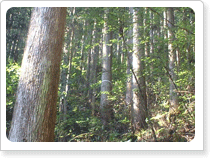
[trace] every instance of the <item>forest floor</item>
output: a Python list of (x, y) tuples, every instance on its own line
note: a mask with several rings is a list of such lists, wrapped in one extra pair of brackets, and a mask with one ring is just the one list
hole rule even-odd
[(169, 122), (168, 117), (168, 112), (163, 112), (161, 108), (155, 107), (155, 111), (152, 111), (151, 116), (151, 124), (150, 124), (148, 129), (147, 130), (140, 133), (138, 141), (141, 142), (155, 142), (153, 141), (162, 142), (189, 142), (194, 139), (195, 135), (195, 129), (194, 110), (195, 106), (194, 103), (196, 102), (193, 102), (188, 105), (187, 109), (183, 110), (181, 110), (176, 114), (174, 116), (174, 122)]

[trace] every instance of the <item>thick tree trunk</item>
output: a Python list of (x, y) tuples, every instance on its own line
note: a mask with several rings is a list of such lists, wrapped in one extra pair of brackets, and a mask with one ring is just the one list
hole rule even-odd
[(24, 141), (31, 142), (50, 142), (54, 141), (54, 132), (56, 117), (56, 107), (58, 86), (60, 69), (60, 65), (65, 22), (66, 8), (58, 8), (35, 8), (33, 12), (29, 30), (27, 42), (22, 63), (22, 70), (18, 86), (16, 104), (15, 104), (11, 128), (9, 135), (9, 140), (15, 142), (20, 142)]

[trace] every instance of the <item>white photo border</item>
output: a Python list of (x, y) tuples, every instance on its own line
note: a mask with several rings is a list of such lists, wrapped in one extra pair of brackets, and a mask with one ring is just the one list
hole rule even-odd
[[(1, 150), (203, 150), (203, 109), (204, 111), (203, 102), (203, 3), (200, 1), (111, 1), (111, 3), (108, 1), (2, 1), (1, 4), (1, 85), (2, 89), (1, 90)], [(6, 134), (6, 14), (7, 10), (12, 7), (189, 7), (193, 9), (195, 13), (195, 66), (195, 97), (195, 125), (196, 129), (195, 134), (195, 138), (190, 142), (12, 142), (7, 139)]]

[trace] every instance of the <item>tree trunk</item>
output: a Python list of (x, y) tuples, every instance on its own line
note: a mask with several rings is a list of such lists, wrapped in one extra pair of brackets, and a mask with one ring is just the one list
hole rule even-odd
[(171, 113), (175, 112), (178, 106), (178, 99), (177, 95), (175, 91), (176, 90), (175, 83), (176, 79), (176, 75), (174, 71), (175, 69), (176, 53), (175, 49), (173, 45), (174, 36), (173, 32), (174, 26), (173, 28), (174, 20), (174, 13), (173, 8), (169, 8), (167, 9), (168, 23), (168, 37), (169, 41), (168, 44), (169, 64), (169, 68), (170, 80), (169, 78), (170, 85), (170, 89), (169, 87), (170, 93), (170, 106), (171, 104), (169, 111), (169, 119)]
[(139, 28), (140, 34), (139, 33), (140, 39), (140, 43), (139, 48), (140, 46), (139, 55), (139, 59), (140, 67), (139, 74), (140, 94), (139, 93), (140, 99), (140, 118), (140, 128), (146, 128), (147, 126), (145, 120), (147, 116), (147, 101), (146, 88), (145, 77), (143, 72), (145, 68), (145, 64), (143, 60), (144, 60), (145, 56), (145, 47), (144, 43), (142, 43), (144, 40), (144, 27), (143, 29), (144, 12), (143, 8), (140, 8), (139, 11), (140, 11), (139, 20), (140, 30)]
[[(130, 52), (130, 49), (132, 49), (133, 43), (133, 32), (131, 28), (128, 32), (128, 43), (127, 58), (127, 76), (126, 91), (126, 104), (129, 110), (131, 110), (132, 104), (132, 79), (131, 75), (132, 63), (132, 52)], [(130, 7), (130, 15), (132, 16), (133, 14), (133, 7)], [(130, 18), (132, 19), (132, 17)]]
[[(90, 76), (91, 62), (92, 47), (92, 38), (93, 40), (92, 31), (93, 33), (92, 28), (90, 25), (90, 28), (88, 30), (89, 40), (88, 38), (89, 42), (88, 42), (90, 46), (88, 49), (88, 52), (87, 65), (86, 81), (86, 86), (87, 92), (86, 90), (87, 94), (88, 96), (89, 94), (90, 88), (89, 90), (90, 86), (90, 78), (91, 80)], [(92, 22), (88, 22), (88, 27), (91, 23)]]
[[(151, 30), (150, 28), (150, 58), (152, 59), (154, 56), (154, 29), (153, 25), (154, 21), (153, 18), (154, 20), (153, 16), (154, 17), (153, 13), (151, 10), (150, 17), (151, 25), (150, 26)], [(150, 78), (153, 78), (153, 64), (151, 61), (150, 68)], [(153, 86), (154, 82), (153, 84), (153, 79), (151, 79), (151, 83)]]
[(108, 44), (110, 43), (110, 33), (108, 33), (108, 29), (107, 20), (108, 9), (105, 10), (104, 19), (105, 21), (103, 31), (103, 45), (102, 64), (102, 76), (101, 91), (100, 110), (101, 112), (102, 122), (104, 126), (107, 126), (111, 119), (111, 117), (112, 111), (110, 106), (110, 102), (108, 99), (111, 89), (111, 83), (112, 85), (111, 78), (111, 48)]
[(90, 81), (90, 85), (94, 87), (92, 87), (90, 88), (89, 93), (89, 98), (91, 105), (92, 115), (96, 114), (95, 113), (95, 102), (96, 90), (95, 86), (93, 86), (97, 81), (97, 72), (96, 68), (97, 68), (98, 55), (99, 49), (98, 51), (98, 46), (95, 45), (95, 42), (96, 44), (98, 38), (97, 36), (98, 34), (96, 28), (96, 18), (94, 21), (94, 25), (92, 33), (93, 39), (92, 37), (92, 42), (93, 46), (91, 50), (91, 66)]
[[(168, 40), (168, 36), (167, 23), (168, 18), (167, 17), (167, 8), (166, 8), (163, 14), (164, 14), (164, 39), (167, 40)], [(169, 61), (168, 56), (168, 42), (166, 42), (164, 46), (164, 53), (166, 53), (166, 59), (167, 57), (166, 62), (165, 66), (167, 67), (169, 64), (168, 59)]]
[[(64, 103), (66, 103), (67, 95), (66, 89), (67, 81), (68, 69), (70, 69), (65, 67), (69, 64), (69, 54), (70, 46), (72, 41), (73, 27), (71, 27), (71, 25), (73, 22), (74, 21), (70, 21), (66, 28), (65, 34), (67, 35), (66, 38), (66, 40), (63, 46), (63, 52), (64, 54), (62, 60), (63, 58), (63, 63), (62, 65), (66, 66), (61, 70), (60, 83), (61, 83), (60, 90), (61, 96), (60, 94), (60, 99), (59, 110), (60, 116), (59, 121), (60, 121), (64, 120), (65, 122), (66, 117), (65, 117), (67, 110), (67, 105)], [(70, 28), (71, 30), (68, 29)]]
[(134, 9), (133, 16), (133, 62), (132, 60), (133, 70), (134, 74), (132, 75), (133, 85), (132, 83), (133, 97), (133, 105), (131, 110), (132, 126), (133, 131), (140, 130), (140, 111), (139, 107), (140, 103), (138, 102), (140, 102), (138, 85), (138, 81), (136, 77), (134, 76), (139, 76), (140, 66), (140, 62), (138, 54), (139, 50), (138, 45), (139, 47), (139, 42), (138, 38), (139, 38), (138, 28), (139, 28), (137, 15), (137, 11), (135, 10)]
[[(143, 74), (144, 65), (142, 60), (144, 53), (144, 45), (139, 43), (139, 39), (140, 37), (142, 41), (143, 35), (143, 29), (140, 30), (141, 35), (140, 33), (139, 35), (139, 25), (143, 27), (143, 18), (141, 14), (140, 17), (142, 19), (138, 19), (138, 10), (134, 10), (133, 17), (133, 78), (133, 84), (132, 88), (133, 92), (133, 99), (132, 116), (132, 122), (133, 130), (134, 132), (146, 127), (146, 121), (145, 123), (146, 115), (147, 103), (146, 94), (146, 90), (145, 77), (141, 74)], [(139, 13), (142, 14), (142, 13), (143, 12)], [(137, 23), (139, 22), (140, 24)]]
[(22, 70), (18, 86), (16, 104), (15, 104), (11, 128), (9, 135), (9, 140), (15, 142), (20, 142), (24, 141), (31, 142), (50, 142), (54, 141), (54, 132), (56, 117), (56, 107), (58, 87), (60, 69), (60, 65), (65, 22), (66, 8), (47, 8), (35, 8), (32, 15), (28, 36), (27, 42), (22, 63)]

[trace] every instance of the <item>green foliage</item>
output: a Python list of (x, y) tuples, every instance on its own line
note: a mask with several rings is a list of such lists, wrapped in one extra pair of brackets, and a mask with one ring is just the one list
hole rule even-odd
[(20, 65), (19, 67), (18, 63), (14, 63), (11, 61), (9, 61), (6, 67), (6, 103), (7, 119), (7, 127), (10, 127), (10, 123), (12, 118), (13, 109), (15, 102), (16, 96), (15, 94), (17, 89), (18, 83), (20, 72)]
[[(56, 141), (76, 142), (81, 141), (95, 142), (102, 141), (121, 141), (126, 142), (143, 141), (154, 141), (156, 136), (156, 141), (178, 141), (182, 142), (186, 141), (186, 131), (194, 137), (195, 117), (195, 53), (194, 49), (195, 45), (195, 16), (190, 8), (174, 8), (175, 18), (175, 22), (173, 32), (175, 39), (172, 44), (176, 54), (175, 69), (173, 69), (177, 77), (175, 81), (176, 86), (176, 92), (179, 98), (178, 112), (174, 115), (175, 119), (174, 123), (169, 123), (170, 98), (169, 93), (170, 78), (168, 48), (169, 38), (166, 38), (168, 27), (164, 27), (163, 13), (167, 9), (162, 7), (148, 8), (141, 8), (138, 16), (139, 20), (143, 19), (143, 25), (139, 26), (139, 49), (143, 49), (146, 55), (140, 58), (143, 69), (139, 78), (144, 76), (147, 94), (147, 114), (146, 121), (148, 125), (148, 129), (142, 129), (136, 134), (132, 132), (131, 113), (130, 105), (126, 105), (126, 87), (128, 79), (132, 77), (133, 73), (127, 74), (128, 66), (127, 60), (128, 56), (128, 52), (133, 53), (133, 44), (127, 41), (133, 37), (128, 31), (133, 30), (133, 23), (132, 14), (129, 13), (129, 8), (121, 7), (108, 8), (108, 19), (104, 20), (104, 12), (107, 8), (94, 7), (88, 8), (76, 7), (74, 15), (72, 11), (73, 8), (68, 8), (66, 19), (67, 28), (65, 31), (65, 49), (67, 52), (63, 53), (63, 59), (60, 66), (61, 76), (58, 93), (59, 97), (57, 107), (58, 112), (56, 125), (55, 129)], [(18, 83), (19, 73), (19, 65), (13, 61), (15, 56), (12, 46), (14, 40), (18, 40), (16, 43), (19, 61), (22, 56), (25, 38), (27, 37), (20, 34), (20, 29), (27, 29), (30, 16), (30, 8), (13, 8), (7, 12), (7, 65), (6, 69), (7, 77), (7, 127), (9, 127), (13, 108), (15, 101), (15, 95)], [(101, 79), (102, 71), (101, 58), (103, 50), (102, 31), (105, 21), (109, 26), (108, 32), (112, 31), (112, 38), (107, 46), (112, 46), (112, 63), (111, 67), (112, 77), (111, 83), (112, 88), (111, 92), (101, 92), (100, 87), (102, 83)], [(106, 127), (102, 124), (100, 109), (100, 95), (104, 93), (108, 95), (109, 106), (112, 111), (112, 118)], [(92, 59), (96, 59), (96, 78), (91, 78), (93, 63)], [(98, 58), (89, 58), (94, 53), (98, 53)], [(139, 89), (137, 88), (132, 91), (140, 93)], [(93, 30), (95, 30), (95, 35), (91, 35)], [(70, 39), (72, 35), (74, 35), (73, 41)], [(94, 97), (94, 109), (93, 106), (93, 95)], [(95, 29), (93, 23), (96, 22)], [(23, 39), (18, 39), (21, 35)], [(94, 37), (95, 41), (91, 42)], [(192, 138), (187, 139), (189, 142)]]
[(7, 9), (6, 20), (6, 30), (7, 28), (6, 36), (7, 48), (6, 52), (7, 56), (7, 64), (9, 60), (13, 60), (15, 62), (21, 61), (23, 52), (24, 51), (25, 43), (27, 35), (29, 24), (31, 13), (31, 11), (32, 9), (28, 7), (13, 7), (8, 10)]

